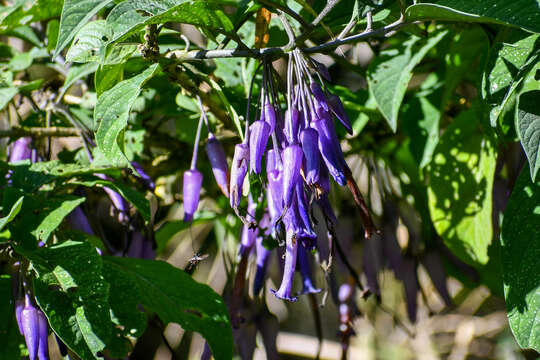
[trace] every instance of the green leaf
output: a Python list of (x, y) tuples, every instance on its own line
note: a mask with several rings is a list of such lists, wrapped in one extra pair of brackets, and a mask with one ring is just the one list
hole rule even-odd
[(98, 68), (95, 74), (94, 81), (96, 91), (98, 98), (106, 91), (110, 89), (115, 85), (120, 82), (123, 78), (124, 68), (124, 63), (112, 65), (103, 65)]
[(537, 46), (539, 35), (530, 35), (524, 32), (515, 30), (510, 31), (504, 31), (499, 33), (494, 44), (491, 49), (484, 71), (482, 90), (482, 96), (488, 104), (489, 110), (490, 123), (494, 128), (498, 124), (502, 125), (505, 132), (504, 126), (509, 126), (508, 123), (513, 123), (515, 111), (515, 103), (516, 93), (523, 80), (525, 75), (535, 63), (537, 56), (534, 51)]
[(150, 205), (148, 200), (144, 196), (144, 195), (133, 189), (123, 184), (101, 179), (95, 178), (83, 180), (75, 180), (68, 183), (74, 186), (99, 187), (106, 187), (117, 192), (125, 199), (133, 205), (139, 212), (145, 221), (149, 222), (150, 218)]
[(98, 127), (96, 134), (96, 141), (98, 147), (106, 158), (115, 166), (122, 167), (129, 166), (128, 161), (123, 151), (124, 146), (123, 141), (123, 133), (126, 126), (130, 110), (133, 104), (139, 95), (142, 87), (146, 82), (160, 70), (158, 64), (153, 64), (143, 72), (129, 79), (123, 81), (117, 84), (111, 89), (102, 94), (96, 105), (94, 113), (94, 120)]
[(186, 330), (199, 332), (207, 341), (216, 359), (231, 359), (233, 347), (232, 329), (229, 322), (228, 311), (222, 298), (206, 285), (198, 283), (183, 271), (176, 268), (167, 263), (160, 261), (113, 257), (104, 257), (104, 261), (110, 265), (114, 272), (121, 272), (128, 275), (136, 285), (138, 301), (148, 310), (155, 312), (165, 324), (172, 322), (178, 323)]
[(38, 274), (38, 278), (34, 282), (34, 289), (37, 302), (47, 317), (50, 325), (54, 331), (65, 344), (84, 360), (98, 358), (97, 353), (103, 351), (111, 336), (111, 324), (110, 309), (108, 301), (109, 293), (109, 286), (102, 275), (102, 260), (95, 248), (86, 242), (67, 241), (58, 245), (38, 249), (34, 252), (25, 254), (31, 261)]
[(528, 158), (530, 169), (531, 178), (534, 182), (540, 168), (540, 110), (538, 106), (538, 102), (540, 98), (540, 90), (535, 90), (523, 93), (519, 97), (516, 115), (516, 127), (521, 144)]
[(368, 70), (368, 79), (369, 89), (376, 101), (379, 108), (393, 131), (397, 130), (397, 120), (400, 106), (403, 99), (414, 68), (423, 58), (431, 48), (433, 48), (447, 33), (447, 31), (440, 31), (433, 34), (426, 40), (416, 36), (412, 36), (406, 41), (397, 46), (382, 51), (380, 55), (375, 58)]
[(108, 4), (112, 2), (112, 0), (64, 0), (61, 17), (59, 35), (55, 51), (53, 57), (56, 57), (71, 41), (82, 27), (98, 12)]
[(406, 9), (406, 16), (409, 21), (422, 20), (437, 20), (471, 22), (477, 22), (501, 24), (517, 26), (533, 32), (540, 32), (540, 13), (537, 0), (515, 0), (511, 1), (505, 0), (440, 0), (430, 3), (415, 4)]
[(19, 213), (23, 203), (24, 197), (25, 196), (21, 196), (15, 203), (11, 208), (10, 212), (4, 217), (0, 218), (0, 231), (2, 231), (5, 226), (15, 218), (15, 216)]
[(46, 47), (48, 51), (52, 51), (56, 46), (58, 38), (59, 32), (59, 21), (55, 19), (53, 19), (47, 23), (46, 34), (47, 43), (47, 47)]
[(523, 169), (516, 183), (506, 208), (501, 230), (502, 262), (504, 289), (510, 327), (519, 345), (523, 348), (532, 348), (540, 352), (540, 284), (537, 276), (540, 272), (540, 238), (537, 233), (540, 228), (540, 182), (532, 183), (526, 169)]
[(222, 7), (213, 1), (203, 0), (168, 0), (159, 2), (148, 0), (140, 0), (136, 2), (125, 1), (117, 5), (107, 17), (107, 22), (114, 31), (114, 35), (113, 42), (124, 40), (144, 28), (144, 26), (152, 24), (162, 24), (168, 22), (175, 22), (189, 24), (212, 30), (219, 31), (223, 33), (233, 33), (234, 27), (230, 20), (224, 12)]
[(0, 7), (0, 30), (10, 30), (27, 24), (47, 20), (59, 16), (61, 12), (63, 0), (15, 0), (12, 4)]
[(4, 88), (0, 88), (0, 110), (3, 110), (17, 93), (18, 93), (18, 88), (16, 87), (8, 87)]
[(105, 20), (98, 20), (85, 24), (76, 35), (72, 45), (69, 49), (66, 55), (66, 60), (72, 62), (78, 62), (82, 63), (87, 62), (99, 62), (100, 58), (100, 52), (107, 39), (112, 38), (112, 31)]
[(73, 65), (69, 69), (64, 82), (61, 93), (60, 98), (62, 98), (66, 91), (78, 80), (95, 72), (100, 64), (97, 63), (88, 63), (78, 66)]
[(38, 215), (41, 221), (38, 226), (30, 232), (38, 239), (46, 243), (51, 234), (61, 223), (66, 216), (70, 213), (79, 205), (85, 201), (85, 197), (65, 196), (57, 199), (48, 199), (44, 202), (41, 203), (41, 208), (35, 209), (43, 211)]
[(462, 260), (472, 265), (485, 264), (488, 260), (488, 248), (492, 240), (492, 199), (493, 179), (496, 163), (496, 155), (492, 144), (479, 130), (478, 120), (473, 110), (469, 110), (460, 114), (444, 132), (436, 149), (429, 167), (430, 184), (428, 189), (429, 209), (432, 221), (437, 232), (442, 238), (447, 246)]

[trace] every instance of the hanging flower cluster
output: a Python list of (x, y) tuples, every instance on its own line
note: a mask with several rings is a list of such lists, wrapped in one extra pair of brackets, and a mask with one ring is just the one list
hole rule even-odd
[[(216, 181), (230, 201), (230, 205), (244, 222), (240, 250), (240, 256), (248, 256), (255, 248), (257, 267), (253, 291), (257, 295), (263, 286), (270, 252), (263, 244), (263, 237), (268, 236), (285, 245), (285, 256), (283, 278), (279, 289), (271, 291), (279, 298), (291, 301), (298, 300), (292, 292), (294, 273), (298, 269), (303, 279), (302, 293), (314, 293), (319, 291), (312, 282), (310, 266), (310, 252), (317, 248), (317, 240), (311, 216), (311, 206), (316, 203), (324, 214), (328, 226), (332, 228), (337, 220), (328, 199), (331, 178), (339, 185), (349, 187), (360, 210), (367, 237), (374, 231), (371, 219), (344, 157), (334, 124), (334, 117), (352, 134), (352, 127), (339, 97), (330, 93), (323, 80), (329, 78), (328, 71), (320, 64), (296, 50), (289, 54), (286, 90), (281, 98), (278, 93), (280, 85), (279, 77), (269, 63), (263, 62), (262, 84), (257, 100), (256, 120), (250, 123), (251, 87), (246, 118), (245, 140), (235, 146), (231, 168), (229, 186), (223, 185), (227, 178), (227, 166), (222, 147), (210, 132), (207, 148)], [(191, 169), (184, 173), (184, 197), (185, 221), (191, 221), (199, 200), (202, 176), (195, 167), (202, 119), (206, 117), (201, 103), (202, 114), (197, 133)], [(242, 211), (242, 200), (244, 184), (247, 177), (259, 179), (263, 192), (251, 191), (247, 200), (247, 210)], [(286, 112), (282, 113), (282, 104), (286, 105)]]

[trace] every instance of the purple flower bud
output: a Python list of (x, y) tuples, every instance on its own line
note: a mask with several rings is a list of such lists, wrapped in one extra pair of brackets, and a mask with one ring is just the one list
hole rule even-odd
[(37, 313), (39, 335), (38, 356), (39, 360), (49, 360), (48, 341), (48, 324), (47, 319), (42, 311), (38, 310)]
[(13, 162), (30, 159), (32, 155), (32, 150), (30, 146), (32, 139), (31, 137), (23, 137), (15, 141), (12, 146), (9, 158), (9, 162)]
[(231, 168), (230, 187), (230, 203), (231, 207), (236, 209), (240, 204), (242, 193), (244, 180), (247, 173), (248, 168), (249, 156), (249, 149), (247, 145), (243, 143), (236, 145), (233, 159)]
[(311, 60), (315, 65), (319, 74), (323, 77), (326, 81), (331, 82), (331, 77), (328, 68), (323, 64), (313, 59), (311, 59)]
[(292, 200), (295, 186), (297, 181), (300, 176), (300, 169), (302, 164), (302, 160), (303, 154), (302, 149), (297, 145), (290, 145), (284, 149), (283, 154), (283, 161), (285, 165), (283, 173), (283, 183), (284, 205), (288, 207), (291, 205)]
[(347, 115), (343, 104), (338, 96), (331, 94), (328, 99), (328, 104), (333, 114), (335, 115), (345, 128), (349, 134), (353, 134), (352, 126), (349, 118)]
[(296, 265), (298, 245), (295, 233), (293, 231), (287, 230), (286, 237), (286, 244), (285, 261), (282, 281), (280, 287), (277, 291), (273, 289), (271, 291), (277, 297), (281, 299), (292, 301), (296, 301), (298, 297), (292, 296), (292, 287), (293, 281)]
[(329, 108), (327, 100), (325, 95), (320, 85), (316, 82), (311, 82), (310, 84), (310, 88), (312, 93), (315, 98), (316, 102), (316, 104), (322, 107), (325, 111), (329, 111)]
[(286, 111), (285, 118), (285, 133), (288, 144), (296, 144), (298, 141), (298, 134), (300, 123), (300, 114), (297, 108), (293, 105), (291, 108)]
[(184, 212), (184, 222), (190, 222), (193, 220), (193, 216), (197, 209), (200, 197), (201, 187), (202, 187), (203, 175), (196, 169), (191, 169), (184, 172), (183, 181), (183, 190)]
[[(129, 213), (129, 205), (125, 199), (117, 192), (107, 187), (103, 187), (104, 191), (106, 192), (114, 207), (118, 210), (119, 214), (119, 221), (123, 223), (128, 221)], [(96, 176), (104, 180), (110, 181), (110, 178), (103, 174), (96, 174)]]
[(94, 233), (86, 216), (80, 206), (78, 206), (67, 216), (67, 220), (69, 224), (73, 229), (84, 232), (88, 234), (93, 235)]
[(256, 240), (256, 272), (254, 281), (253, 286), (253, 292), (256, 297), (264, 285), (264, 281), (266, 276), (268, 265), (270, 258), (271, 251), (265, 248), (263, 244), (263, 238), (259, 236)]
[(140, 164), (134, 161), (130, 163), (139, 175), (141, 177), (137, 177), (138, 181), (149, 190), (154, 191), (155, 189), (155, 184), (151, 177), (146, 173)]
[(318, 134), (316, 130), (311, 128), (303, 129), (300, 135), (300, 139), (305, 160), (305, 169), (304, 173), (306, 184), (311, 185), (317, 182), (319, 178), (320, 166), (320, 155), (318, 145)]
[(229, 198), (229, 178), (228, 167), (226, 157), (224, 150), (219, 140), (210, 132), (206, 146), (206, 150), (212, 169), (215, 178), (218, 185), (225, 196)]
[(269, 171), (276, 170), (277, 168), (277, 163), (276, 154), (274, 150), (273, 149), (269, 149), (266, 155), (266, 169), (267, 173)]
[(24, 335), (24, 331), (22, 323), (22, 312), (25, 306), (25, 303), (23, 298), (15, 300), (15, 311), (16, 319), (21, 336), (22, 335)]
[(321, 111), (317, 120), (312, 122), (312, 126), (317, 130), (319, 136), (318, 141), (319, 150), (330, 173), (336, 182), (342, 186), (346, 185), (346, 178), (344, 170), (344, 166), (345, 162), (338, 139), (328, 114), (327, 112)]
[(300, 271), (303, 281), (303, 286), (301, 294), (316, 293), (320, 292), (322, 290), (315, 287), (313, 283), (311, 269), (307, 252), (304, 247), (300, 246), (298, 249), (298, 263)]
[(274, 107), (272, 106), (268, 100), (267, 100), (265, 104), (264, 111), (264, 120), (270, 127), (270, 133), (273, 133), (275, 128), (276, 122), (276, 115)]
[(21, 313), (21, 322), (25, 339), (26, 344), (29, 352), (29, 356), (30, 360), (35, 360), (37, 355), (38, 348), (39, 342), (39, 331), (38, 312), (34, 305), (32, 305), (28, 300), (26, 304)]
[(259, 120), (254, 122), (250, 127), (250, 136), (249, 140), (250, 154), (250, 171), (259, 174), (261, 171), (261, 165), (262, 157), (266, 149), (266, 148), (270, 134), (270, 125), (264, 121)]
[[(303, 188), (303, 181), (299, 180), (296, 186), (296, 191), (297, 201), (296, 203), (298, 215), (301, 220), (303, 224), (302, 229), (304, 230), (301, 232), (301, 236), (315, 239), (316, 237), (315, 233), (311, 225), (311, 221), (309, 215), (309, 207), (305, 192)], [(312, 244), (310, 244), (307, 248), (313, 248)]]

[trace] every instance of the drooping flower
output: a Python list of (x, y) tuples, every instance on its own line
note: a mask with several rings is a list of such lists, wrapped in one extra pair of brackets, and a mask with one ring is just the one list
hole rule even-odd
[(155, 183), (138, 162), (133, 161), (131, 164), (136, 171), (140, 177), (137, 177), (138, 181), (144, 186), (151, 191), (155, 191)]
[(208, 141), (206, 145), (206, 150), (212, 169), (215, 178), (218, 185), (225, 196), (229, 198), (229, 175), (227, 162), (225, 152), (219, 141), (213, 134), (209, 132)]
[(320, 85), (316, 82), (312, 81), (310, 84), (310, 89), (313, 96), (315, 97), (317, 105), (321, 106), (325, 111), (329, 111), (329, 107), (328, 102), (324, 93)]
[(203, 178), (202, 173), (196, 169), (191, 169), (184, 172), (183, 181), (183, 190), (184, 212), (184, 222), (191, 222), (196, 211), (198, 207)]
[(38, 309), (37, 313), (38, 325), (39, 338), (38, 351), (38, 356), (39, 360), (49, 360), (48, 339), (48, 324), (47, 319), (42, 311)]
[(332, 112), (338, 119), (345, 128), (349, 134), (353, 134), (352, 126), (350, 120), (340, 99), (337, 95), (331, 94), (328, 98), (328, 104)]
[(12, 145), (9, 158), (9, 162), (14, 162), (23, 160), (30, 159), (32, 155), (32, 150), (30, 146), (32, 139), (31, 137), (23, 137), (16, 140)]
[(283, 172), (283, 194), (284, 206), (289, 207), (291, 204), (295, 187), (299, 177), (300, 177), (300, 169), (302, 164), (303, 152), (300, 146), (296, 145), (290, 145), (284, 149), (283, 154), (284, 169)]
[(262, 158), (266, 148), (271, 131), (271, 127), (267, 122), (259, 120), (254, 122), (250, 127), (250, 134), (249, 143), (250, 151), (250, 171), (259, 174), (261, 171), (261, 166)]
[(274, 295), (279, 298), (290, 301), (297, 301), (297, 297), (292, 295), (292, 290), (294, 275), (296, 267), (298, 244), (295, 232), (291, 230), (286, 230), (286, 240), (285, 261), (282, 280), (281, 284), (278, 290), (271, 290)]
[(29, 354), (30, 360), (35, 360), (37, 356), (39, 341), (39, 330), (38, 311), (29, 296), (28, 294), (26, 297), (26, 303), (21, 313), (21, 324), (23, 329), (23, 333)]
[(271, 251), (265, 248), (263, 244), (263, 239), (260, 235), (256, 240), (256, 270), (255, 277), (253, 285), (253, 292), (256, 297), (264, 285), (264, 281), (266, 276), (268, 265), (270, 258)]
[(230, 204), (233, 209), (237, 209), (240, 204), (242, 193), (244, 180), (247, 173), (249, 160), (249, 148), (245, 143), (241, 143), (236, 145), (233, 159), (231, 168), (230, 187)]
[(288, 144), (296, 144), (298, 141), (298, 134), (300, 123), (300, 113), (294, 104), (293, 104), (291, 108), (287, 109), (285, 116), (285, 133)]
[(320, 292), (322, 290), (314, 286), (312, 277), (312, 273), (307, 251), (303, 246), (299, 246), (298, 251), (298, 264), (299, 268), (302, 278), (302, 282), (303, 286), (302, 289), (301, 294), (316, 293)]
[(307, 128), (301, 131), (300, 140), (302, 148), (304, 154), (305, 164), (304, 174), (305, 180), (308, 185), (311, 185), (317, 182), (319, 178), (320, 166), (320, 155), (318, 145), (318, 134), (316, 130), (311, 128)]

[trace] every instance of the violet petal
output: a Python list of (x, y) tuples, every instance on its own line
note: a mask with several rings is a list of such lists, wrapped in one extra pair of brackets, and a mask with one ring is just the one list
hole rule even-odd
[(183, 190), (184, 212), (184, 222), (191, 222), (196, 211), (198, 206), (202, 184), (203, 179), (203, 175), (196, 169), (191, 169), (184, 172), (183, 181)]
[(229, 198), (229, 178), (228, 167), (225, 152), (221, 144), (217, 138), (210, 132), (206, 146), (206, 152), (210, 162), (215, 179), (218, 185), (225, 196)]
[(320, 154), (318, 146), (318, 134), (316, 130), (311, 128), (303, 129), (300, 135), (300, 140), (305, 160), (305, 173), (304, 173), (306, 184), (311, 185), (317, 182), (319, 178), (320, 164)]
[(250, 136), (249, 140), (250, 154), (250, 171), (259, 174), (261, 171), (261, 167), (262, 157), (266, 149), (271, 129), (269, 124), (263, 121), (258, 120), (254, 122), (250, 127)]
[(300, 169), (302, 164), (303, 152), (299, 145), (289, 145), (283, 152), (283, 161), (285, 165), (283, 173), (283, 183), (284, 205), (288, 207), (291, 203), (294, 191), (295, 186), (297, 181), (300, 176)]
[(230, 185), (230, 204), (232, 208), (237, 208), (240, 204), (242, 193), (244, 180), (247, 173), (248, 168), (249, 156), (249, 148), (246, 144), (242, 143), (236, 145), (233, 159), (231, 168)]

